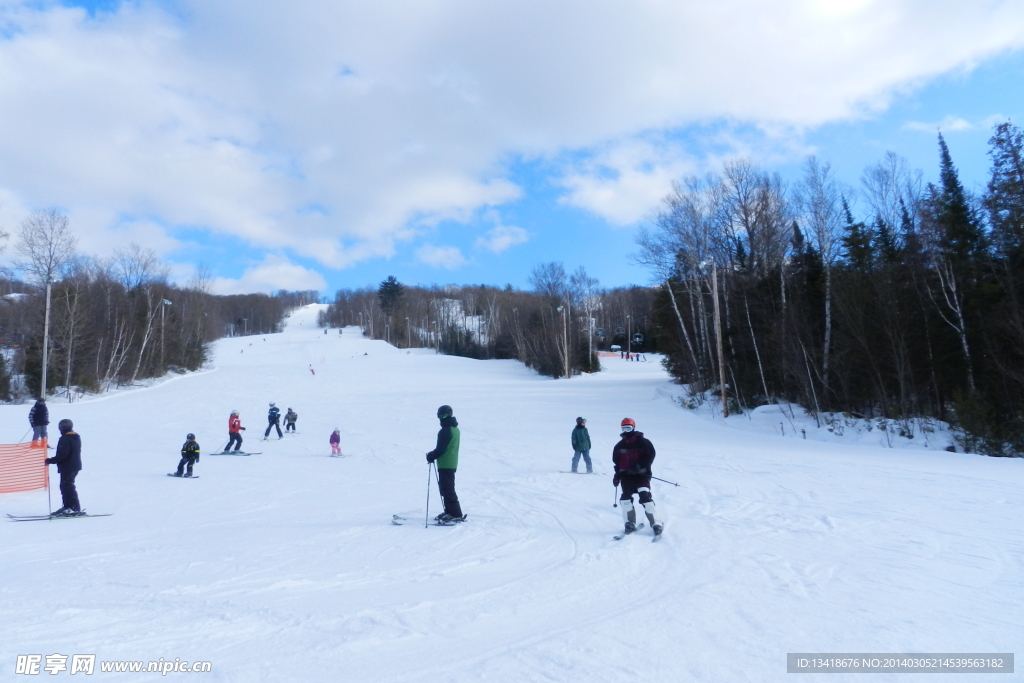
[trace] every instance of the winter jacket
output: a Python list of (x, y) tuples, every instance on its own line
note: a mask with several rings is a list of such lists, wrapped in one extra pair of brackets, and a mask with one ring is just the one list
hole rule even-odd
[(294, 424), (297, 420), (297, 413), (291, 410), (289, 410), (285, 415), (285, 422), (288, 424)]
[(653, 444), (645, 438), (642, 432), (625, 433), (613, 449), (613, 461), (616, 473), (633, 475), (638, 474), (651, 476), (651, 467), (656, 454)]
[(280, 410), (276, 407), (272, 407), (268, 412), (268, 421), (271, 423), (275, 423), (279, 421), (280, 417)]
[(428, 461), (436, 461), (438, 469), (457, 469), (460, 443), (460, 432), (456, 418), (452, 415), (441, 419), (441, 428), (438, 433), (436, 448), (428, 454)]
[(48, 409), (45, 402), (36, 402), (30, 410), (28, 417), (31, 427), (37, 427), (44, 426), (49, 424), (48, 413)]
[(82, 469), (81, 456), (81, 440), (79, 435), (73, 431), (69, 431), (60, 436), (54, 457), (46, 459), (46, 464), (57, 464), (59, 473), (69, 472), (77, 472)]
[(240, 418), (236, 415), (232, 415), (229, 419), (229, 433), (238, 433), (242, 428)]
[(193, 458), (197, 461), (199, 460), (200, 452), (200, 445), (194, 440), (187, 440), (184, 444), (181, 450), (181, 455), (184, 457)]
[(329, 442), (331, 444), (340, 444), (340, 434), (337, 432), (333, 432), (330, 437)]
[(572, 430), (571, 440), (574, 451), (579, 452), (591, 450), (591, 443), (588, 430), (585, 426), (577, 426)]

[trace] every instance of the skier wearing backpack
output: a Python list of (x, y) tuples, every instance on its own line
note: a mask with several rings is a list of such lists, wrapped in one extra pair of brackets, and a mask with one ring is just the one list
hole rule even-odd
[(276, 428), (280, 440), (283, 436), (280, 426), (280, 410), (276, 407), (275, 403), (269, 403), (270, 407), (268, 413), (268, 426), (265, 433), (264, 440), (267, 440), (272, 429)]
[(656, 509), (651, 492), (651, 468), (655, 455), (654, 445), (641, 433), (636, 431), (635, 421), (630, 418), (624, 418), (621, 423), (621, 437), (613, 451), (613, 461), (615, 468), (612, 484), (622, 487), (620, 501), (625, 527), (625, 533), (631, 533), (636, 530), (636, 514), (632, 499), (635, 494), (639, 496), (639, 501), (644, 509), (652, 530), (657, 537), (663, 532), (663, 526), (657, 515)]
[(438, 433), (436, 448), (425, 455), (428, 463), (437, 463), (438, 483), (440, 492), (444, 505), (444, 512), (435, 518), (439, 524), (445, 525), (463, 521), (464, 517), (458, 497), (455, 490), (455, 475), (458, 463), (460, 440), (460, 431), (451, 406), (443, 405), (436, 411), (441, 427)]

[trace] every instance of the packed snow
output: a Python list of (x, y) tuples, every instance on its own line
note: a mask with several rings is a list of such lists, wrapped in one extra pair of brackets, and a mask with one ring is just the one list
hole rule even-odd
[[(213, 681), (495, 682), (562, 681), (777, 681), (786, 679), (787, 652), (1014, 652), (1024, 634), (1024, 460), (830, 443), (741, 430), (681, 408), (661, 364), (602, 359), (605, 371), (564, 381), (541, 377), (514, 361), (482, 361), (397, 349), (347, 328), (341, 333), (316, 328), (317, 305), (295, 311), (283, 333), (220, 340), (209, 369), (143, 388), (66, 404), (51, 401), (51, 438), (59, 418), (72, 418), (84, 444), (78, 491), (85, 509), (111, 517), (1, 524), (0, 679), (13, 680), (17, 655), (95, 654), (98, 661), (210, 661), (210, 673), (168, 675)], [(680, 486), (654, 482), (654, 497), (666, 524), (664, 541), (653, 545), (649, 528), (616, 542), (623, 520), (613, 504), (611, 450), (623, 417), (632, 417), (658, 450), (653, 473)], [(424, 456), (437, 438), (436, 408), (451, 404), (463, 433), (457, 487), (468, 521), (453, 527), (423, 526), (430, 474)], [(570, 474), (570, 433), (577, 415), (589, 420), (596, 474)], [(298, 412), (298, 435), (261, 442), (270, 402)], [(204, 452), (193, 480), (170, 478), (187, 432), (195, 432)], [(27, 427), (28, 405), (0, 407), (0, 442), (18, 442)], [(0, 496), (1, 513), (46, 513), (45, 491)], [(209, 455), (224, 446), (230, 410), (241, 412), (247, 457)], [(100, 673), (98, 679), (148, 681), (157, 674)], [(338, 426), (344, 457), (331, 458), (328, 437)], [(907, 675), (862, 674), (857, 681), (908, 680)], [(390, 524), (393, 513), (413, 518), (402, 527)], [(429, 516), (441, 511), (434, 486)]]

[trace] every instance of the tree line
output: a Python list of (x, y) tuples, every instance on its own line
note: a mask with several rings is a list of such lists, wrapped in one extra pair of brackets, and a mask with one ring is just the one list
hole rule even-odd
[[(211, 341), (224, 336), (278, 332), (288, 308), (320, 299), (316, 292), (280, 292), (276, 295), (256, 294), (217, 296), (210, 293), (211, 276), (202, 267), (186, 286), (168, 283), (169, 270), (153, 251), (133, 244), (117, 250), (110, 259), (97, 259), (79, 254), (66, 217), (53, 209), (35, 213), (22, 224), (13, 251), (17, 254), (20, 277), (9, 271), (0, 275), (0, 401), (39, 395), (41, 388), (47, 281), (50, 286), (50, 311), (47, 341), (47, 392), (73, 399), (77, 392), (97, 392), (174, 372), (199, 369), (208, 358)], [(0, 240), (9, 241), (9, 235), (0, 234)]]
[[(799, 403), (821, 420), (839, 411), (858, 417), (894, 419), (904, 435), (915, 436), (930, 417), (952, 422), (963, 449), (995, 455), (1024, 455), (1024, 133), (1010, 122), (997, 125), (988, 146), (992, 165), (986, 190), (979, 196), (964, 189), (945, 140), (938, 136), (939, 181), (929, 184), (901, 158), (891, 153), (863, 172), (859, 189), (842, 186), (827, 163), (808, 158), (800, 181), (790, 185), (746, 160), (727, 164), (720, 173), (677, 181), (650, 225), (639, 233), (637, 261), (649, 267), (661, 284), (654, 309), (670, 374), (692, 388), (694, 397), (711, 394), (735, 409), (782, 401)], [(713, 318), (717, 302), (720, 324)]]
[(398, 347), (432, 347), (441, 353), (481, 359), (516, 359), (542, 374), (557, 378), (600, 370), (597, 353), (615, 346), (636, 351), (656, 351), (657, 341), (650, 309), (658, 291), (645, 287), (605, 289), (581, 267), (569, 275), (561, 263), (537, 264), (530, 276), (532, 290), (482, 285), (417, 287), (404, 285), (391, 275), (376, 287), (338, 290), (332, 303), (320, 314), (321, 327), (359, 326), (368, 337), (385, 340)]

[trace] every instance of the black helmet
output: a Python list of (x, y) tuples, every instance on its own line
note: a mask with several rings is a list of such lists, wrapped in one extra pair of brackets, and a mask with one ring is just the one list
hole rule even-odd
[(186, 438), (188, 439), (186, 440), (193, 440), (195, 439), (195, 435), (193, 433), (189, 433)]
[(440, 419), (451, 416), (453, 413), (453, 409), (448, 405), (443, 405), (438, 408), (437, 413), (437, 417)]
[(61, 419), (58, 424), (58, 428), (61, 433), (67, 433), (73, 429), (73, 424), (72, 420), (68, 419)]
[(578, 417), (577, 416), (576, 421), (578, 424), (582, 424), (586, 422), (586, 419), (582, 417)]

